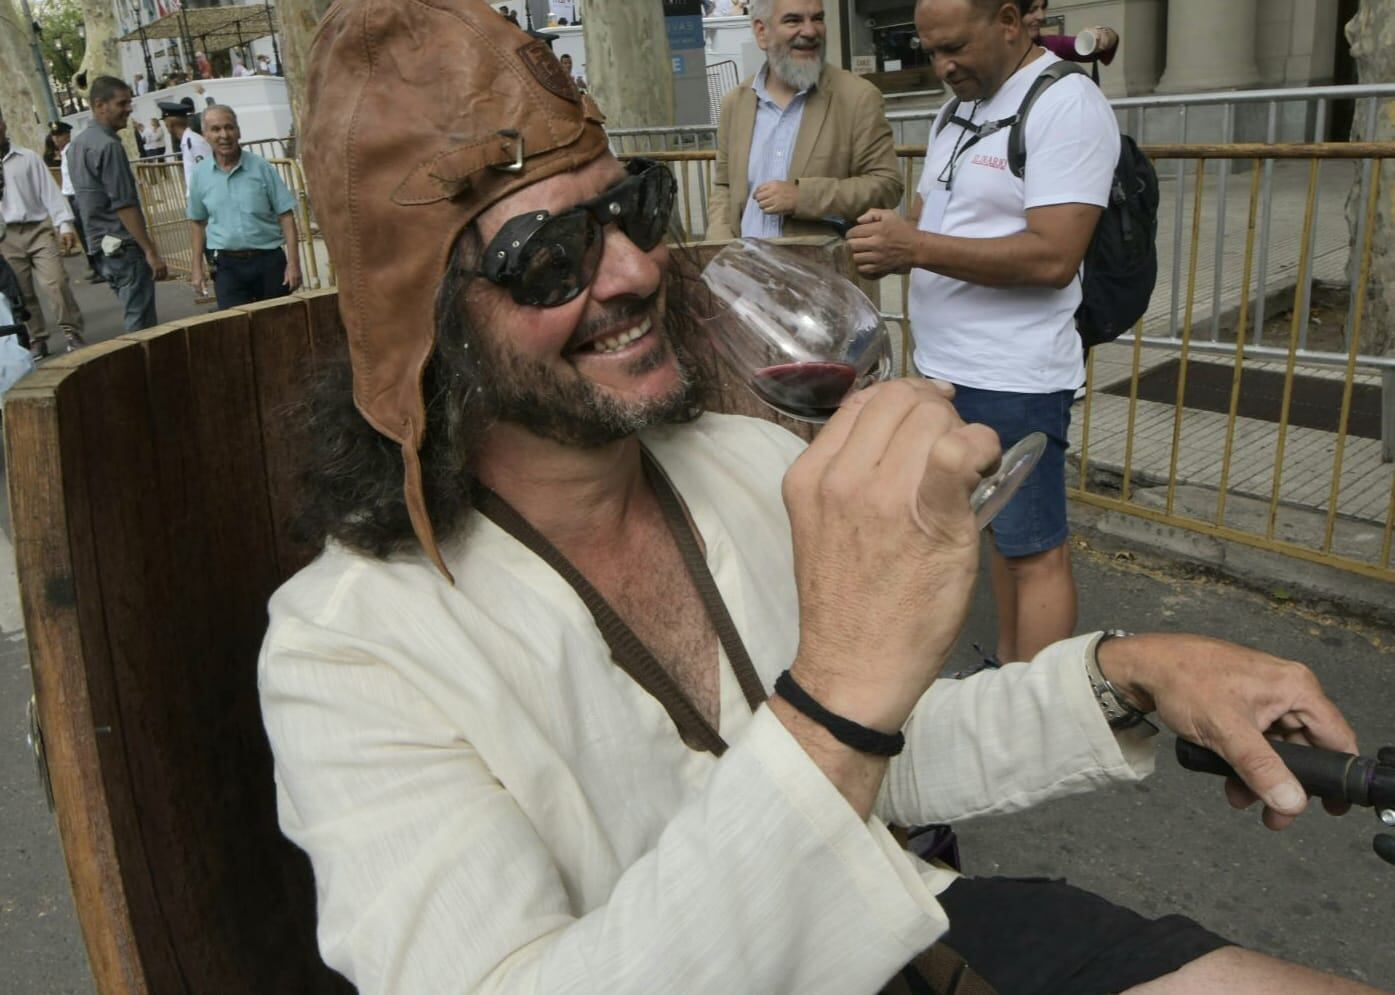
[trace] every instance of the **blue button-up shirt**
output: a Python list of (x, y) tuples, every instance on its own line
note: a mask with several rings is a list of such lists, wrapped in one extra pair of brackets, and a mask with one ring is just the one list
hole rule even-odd
[(768, 64), (757, 73), (752, 85), (757, 99), (757, 111), (753, 130), (748, 168), (748, 199), (743, 210), (740, 233), (743, 237), (774, 238), (782, 234), (783, 216), (764, 213), (754, 199), (754, 191), (767, 181), (786, 180), (810, 88), (799, 91), (783, 109), (770, 97), (766, 87)]
[(242, 149), (238, 163), (228, 171), (220, 167), (215, 158), (205, 159), (196, 166), (190, 179), (187, 215), (191, 220), (208, 222), (206, 239), (209, 249), (222, 250), (274, 249), (285, 245), (278, 217), (294, 209), (296, 200), (272, 165), (254, 153)]

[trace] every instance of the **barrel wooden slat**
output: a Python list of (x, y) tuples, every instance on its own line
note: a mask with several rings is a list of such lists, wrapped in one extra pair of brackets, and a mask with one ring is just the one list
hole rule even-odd
[(55, 803), (57, 822), (90, 964), (104, 995), (139, 995), (149, 990), (138, 947), (135, 917), (153, 907), (148, 882), (135, 881), (132, 894), (120, 868), (142, 864), (135, 824), (129, 784), (112, 720), (112, 684), (89, 504), (91, 489), (86, 471), (82, 398), (100, 402), (98, 390), (110, 385), (65, 362), (64, 356), (29, 377), (7, 395), (4, 421), (7, 470), (17, 569), (37, 706)]
[[(189, 696), (200, 713), (196, 741), (187, 746), (199, 759), (207, 834), (218, 841), (217, 848), (202, 846), (201, 861), (178, 875), (186, 882), (203, 880), (206, 894), (189, 912), (202, 918), (201, 937), (218, 948), (201, 956), (217, 964), (191, 991), (267, 991), (330, 992), (344, 984), (319, 962), (313, 932), (313, 889), (307, 861), (278, 833), (270, 752), (262, 729), (256, 691), (255, 664), (266, 622), (266, 602), (280, 581), (250, 322), (246, 314), (225, 312), (186, 324), (191, 407), (188, 427), (197, 461), (192, 471), (208, 484), (202, 500), (201, 561), (187, 581), (202, 590), (207, 630), (182, 656), (199, 667), (197, 695)], [(199, 831), (187, 813), (173, 813), (175, 825), (191, 836)]]
[(289, 297), (247, 306), (255, 381), (265, 470), (279, 577), (289, 576), (312, 559), (318, 549), (294, 539), (291, 526), (297, 504), (299, 467), (305, 441), (302, 412), (295, 407), (303, 398), (308, 376), (312, 373), (313, 356), (307, 304), (303, 298)]
[[(121, 358), (139, 368), (142, 390), (136, 396), (132, 379), (119, 384), (109, 395), (124, 417), (109, 422), (101, 440), (104, 456), (87, 468), (94, 487), (92, 510), (120, 714), (121, 742), (131, 774), (134, 804), (147, 863), (127, 870), (128, 881), (143, 870), (157, 895), (158, 918), (139, 919), (142, 937), (164, 932), (172, 949), (175, 978), (156, 982), (152, 957), (144, 957), (152, 992), (209, 990), (238, 959), (225, 951), (227, 895), (216, 879), (226, 859), (226, 848), (205, 854), (206, 841), (220, 838), (220, 819), (210, 771), (218, 745), (220, 702), (230, 691), (213, 640), (215, 601), (208, 588), (207, 504), (223, 482), (202, 477), (198, 441), (187, 438), (198, 413), (197, 386), (191, 382), (187, 328), (175, 327), (136, 342)], [(114, 361), (109, 357), (94, 364), (97, 372)]]
[(346, 355), (345, 331), (338, 309), (337, 291), (332, 290), (302, 291), (298, 296), (305, 301), (308, 317), (313, 365), (317, 369)]
[[(149, 868), (166, 857), (149, 837), (143, 811), (151, 769), (128, 749), (128, 738), (146, 736), (149, 702), (141, 686), (142, 661), (157, 652), (151, 645), (163, 641), (165, 630), (143, 606), (160, 600), (157, 588), (171, 579), (158, 566), (164, 558), (165, 539), (151, 497), (154, 457), (144, 358), (139, 345), (117, 340), (53, 362), (71, 372), (53, 393), (61, 421), (73, 420), (73, 431), (60, 440), (70, 531), (49, 536), (70, 543), (82, 652), (76, 659), (35, 658), (35, 671), (65, 672), (62, 681), (86, 681), (88, 712), (73, 714), (71, 702), (64, 704), (65, 716), (51, 715), (42, 681), (35, 680), (47, 734), (53, 722), (87, 723), (96, 745), (101, 791), (97, 798), (110, 822), (111, 846), (94, 866), (70, 865), (80, 918), (127, 919), (104, 925), (111, 934), (128, 933), (132, 941), (115, 950), (119, 963), (94, 965), (113, 974), (98, 977), (101, 992), (181, 991), (183, 986), (159, 886)], [(85, 905), (78, 879), (92, 872), (98, 879), (97, 890), (118, 890), (108, 882), (118, 880), (124, 908)], [(23, 538), (25, 525), (15, 522), (16, 538)], [(88, 847), (102, 844), (100, 836), (85, 841)]]

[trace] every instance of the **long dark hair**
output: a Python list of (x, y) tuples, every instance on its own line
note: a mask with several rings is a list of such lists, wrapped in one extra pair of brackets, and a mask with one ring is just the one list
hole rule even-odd
[[(403, 491), (403, 462), (399, 445), (374, 430), (352, 404), (352, 371), (346, 352), (315, 375), (291, 419), (304, 430), (306, 460), (301, 476), (302, 501), (293, 528), (298, 539), (317, 544), (328, 537), (378, 558), (415, 546), (417, 541), (409, 519)], [(488, 384), (482, 383), (477, 358), (482, 350), (468, 347), (478, 339), (462, 305), (482, 246), (473, 224), (457, 242), (435, 302), (436, 346), (422, 376), (427, 428), (420, 454), (425, 502), (437, 538), (443, 540), (463, 526), (471, 509), (471, 462), (482, 436), (496, 418), (496, 400)], [(691, 297), (698, 266), (675, 235), (670, 245), (665, 326), (672, 345), (695, 382), (696, 403), (674, 420), (689, 421), (701, 415), (714, 378), (711, 353), (702, 343)]]

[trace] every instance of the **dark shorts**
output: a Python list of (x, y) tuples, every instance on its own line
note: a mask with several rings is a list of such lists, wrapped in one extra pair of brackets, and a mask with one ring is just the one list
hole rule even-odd
[(1183, 916), (1173, 915), (1151, 920), (1057, 879), (961, 878), (938, 897), (952, 924), (943, 940), (1001, 995), (1090, 995), (1119, 992), (1173, 972), (1211, 952), (1233, 944)]
[(994, 391), (956, 385), (955, 408), (965, 421), (986, 424), (997, 432), (1004, 451), (1032, 432), (1043, 432), (1049, 443), (1034, 471), (993, 521), (991, 531), (996, 548), (1004, 557), (1017, 558), (1044, 552), (1062, 545), (1068, 537), (1065, 485), (1065, 462), (1073, 391), (1033, 394)]

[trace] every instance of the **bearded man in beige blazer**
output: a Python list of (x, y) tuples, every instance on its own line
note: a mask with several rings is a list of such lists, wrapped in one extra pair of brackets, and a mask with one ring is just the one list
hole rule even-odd
[(865, 80), (824, 62), (825, 28), (822, 0), (756, 0), (750, 11), (757, 44), (767, 53), (766, 67), (726, 96), (720, 109), (713, 193), (709, 206), (707, 238), (769, 237), (839, 233), (870, 208), (897, 208), (902, 197), (903, 184), (881, 92)]

